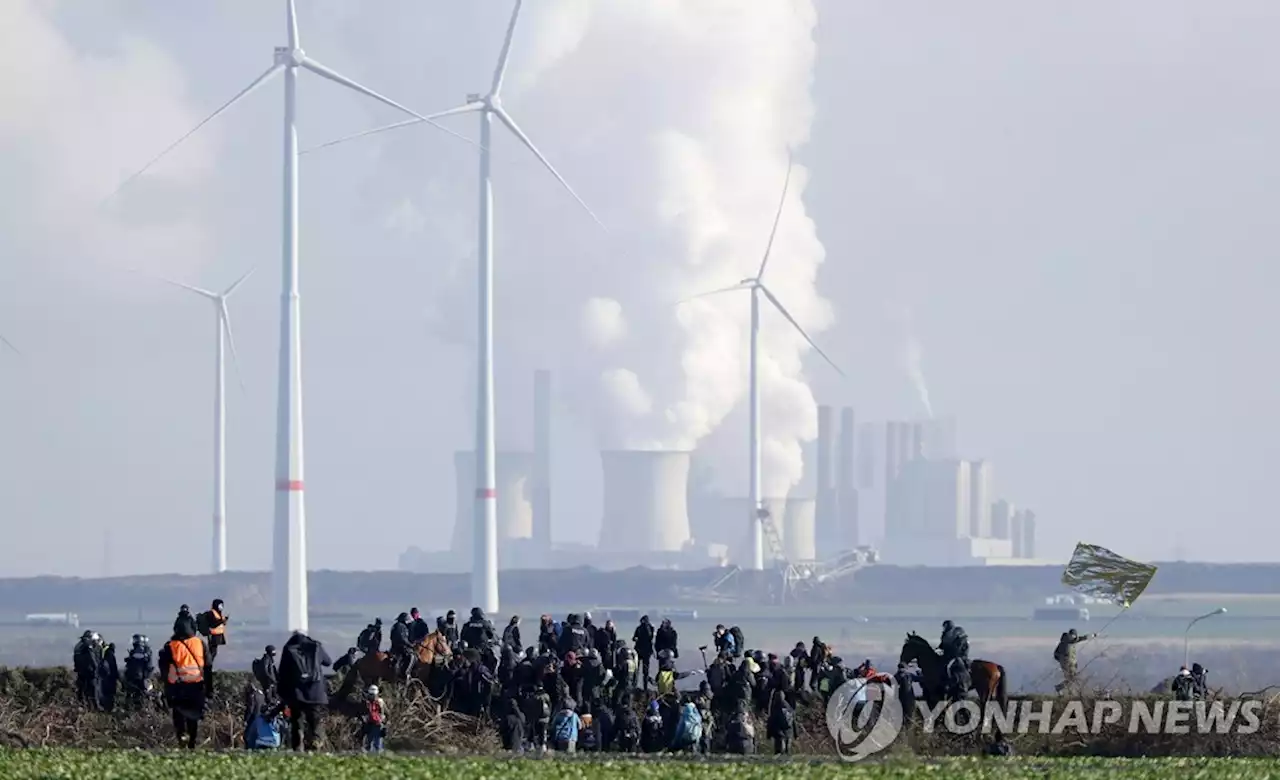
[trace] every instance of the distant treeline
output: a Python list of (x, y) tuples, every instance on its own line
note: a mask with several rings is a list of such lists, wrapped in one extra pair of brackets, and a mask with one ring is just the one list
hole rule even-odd
[[(0, 610), (12, 616), (18, 613), (114, 610), (172, 610), (180, 602), (203, 608), (215, 594), (240, 610), (267, 608), (272, 580), (268, 572), (231, 572), (215, 576), (162, 575), (96, 579), (49, 577), (0, 580)], [(825, 587), (806, 601), (840, 603), (863, 600), (890, 603), (1006, 602), (1043, 596), (1062, 591), (1060, 566), (939, 568), (873, 566)], [(647, 606), (674, 605), (679, 597), (722, 577), (724, 570), (662, 571), (639, 568), (609, 572), (583, 569), (502, 572), (500, 587), (512, 604), (539, 604), (548, 607), (592, 605)], [(340, 610), (361, 604), (397, 601), (429, 608), (444, 605), (462, 609), (469, 599), (469, 575), (396, 572), (350, 572), (318, 571), (310, 573), (309, 592), (312, 610)], [(1280, 593), (1280, 564), (1162, 563), (1148, 593), (1198, 593), (1261, 594)], [(742, 572), (738, 582), (741, 587), (766, 587), (777, 574)]]

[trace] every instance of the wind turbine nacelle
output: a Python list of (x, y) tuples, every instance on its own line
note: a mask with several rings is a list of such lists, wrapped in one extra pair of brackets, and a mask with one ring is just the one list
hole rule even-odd
[(465, 100), (469, 103), (475, 102), (479, 102), (482, 100), (482, 96), (478, 93), (468, 93)]

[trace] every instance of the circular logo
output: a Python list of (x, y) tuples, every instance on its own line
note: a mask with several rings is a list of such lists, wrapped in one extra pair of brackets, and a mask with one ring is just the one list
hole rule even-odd
[(833, 693), (827, 704), (826, 713), (827, 727), (836, 744), (837, 752), (844, 761), (858, 761), (890, 746), (902, 730), (904, 720), (902, 706), (892, 683), (854, 679), (846, 682)]

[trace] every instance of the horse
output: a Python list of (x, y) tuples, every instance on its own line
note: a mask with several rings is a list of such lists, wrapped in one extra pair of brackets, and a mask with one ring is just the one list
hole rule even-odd
[[(346, 674), (335, 697), (344, 700), (351, 692), (358, 680), (367, 685), (401, 680), (397, 667), (397, 658), (389, 653), (379, 651), (363, 655)], [(448, 641), (442, 633), (438, 631), (429, 634), (412, 647), (416, 657), (416, 663), (411, 672), (411, 679), (416, 679), (429, 688), (437, 668), (446, 665), (452, 656)]]
[[(916, 662), (921, 670), (920, 681), (926, 703), (931, 709), (948, 696), (948, 676), (940, 654), (926, 638), (912, 632), (907, 635), (899, 659), (900, 663)], [(983, 660), (972, 660), (969, 665), (969, 672), (972, 688), (977, 693), (980, 706), (984, 708), (988, 702), (994, 699), (1002, 708), (1007, 707), (1008, 699), (1006, 682), (1007, 678), (1003, 665)], [(966, 692), (961, 692), (961, 697), (965, 696)]]

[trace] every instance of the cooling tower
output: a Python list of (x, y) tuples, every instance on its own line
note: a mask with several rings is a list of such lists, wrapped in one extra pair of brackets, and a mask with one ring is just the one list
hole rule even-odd
[(838, 539), (838, 503), (834, 476), (835, 464), (835, 438), (833, 412), (832, 406), (819, 405), (817, 409), (818, 431), (816, 462), (815, 497), (816, 502), (815, 519), (817, 537), (823, 541), (824, 547), (835, 544)]
[(679, 552), (690, 538), (687, 497), (691, 453), (687, 451), (635, 450), (606, 450), (601, 452), (603, 472), (603, 512), (599, 546), (602, 551), (646, 553), (653, 552)]
[(534, 377), (534, 464), (530, 494), (532, 502), (532, 537), (543, 550), (551, 547), (551, 496), (550, 489), (551, 455), (551, 376), (548, 370), (537, 370)]
[(1035, 513), (1029, 510), (1025, 510), (1019, 514), (1023, 515), (1022, 526), (1022, 558), (1035, 558), (1036, 552), (1035, 548), (1036, 544), (1035, 540), (1036, 536), (1036, 518)]
[(816, 503), (814, 499), (792, 498), (785, 501), (785, 515), (783, 525), (783, 546), (788, 560), (792, 562), (813, 560), (817, 557), (815, 532), (816, 516)]
[[(498, 452), (495, 463), (497, 499), (497, 539), (500, 544), (508, 540), (532, 538), (533, 530), (533, 507), (529, 499), (534, 463), (533, 453), (525, 452)], [(457, 553), (469, 554), (474, 545), (472, 532), (476, 497), (475, 474), (476, 470), (474, 452), (459, 451), (455, 453), (457, 489), (456, 515), (451, 549)]]
[(834, 539), (837, 545), (836, 549), (851, 549), (857, 545), (859, 536), (858, 517), (859, 501), (857, 487), (857, 472), (855, 443), (856, 425), (854, 409), (850, 407), (844, 407), (841, 411), (839, 446), (839, 459), (837, 483), (839, 515), (837, 532)]
[(990, 491), (992, 476), (992, 465), (988, 462), (979, 460), (970, 462), (970, 480), (969, 497), (970, 501), (969, 518), (969, 537), (974, 538), (987, 538), (991, 536), (991, 512)]

